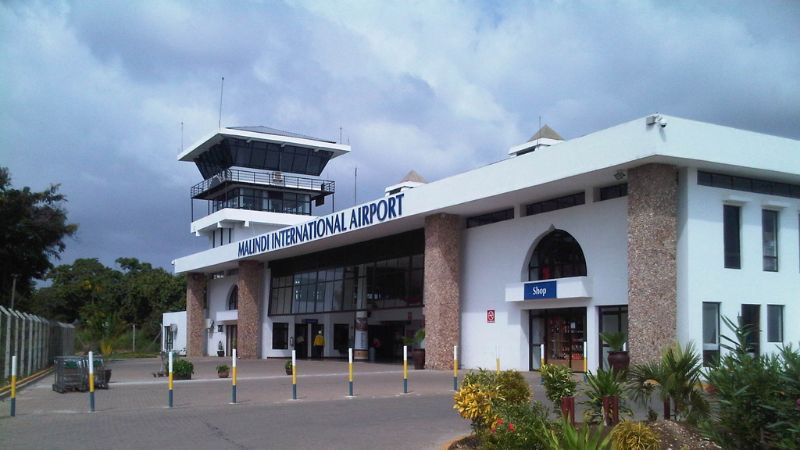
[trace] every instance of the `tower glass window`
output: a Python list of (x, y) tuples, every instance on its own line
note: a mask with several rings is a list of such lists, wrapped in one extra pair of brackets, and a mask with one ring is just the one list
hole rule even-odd
[(228, 300), (227, 309), (230, 310), (237, 310), (238, 308), (238, 286), (234, 286), (229, 296)]

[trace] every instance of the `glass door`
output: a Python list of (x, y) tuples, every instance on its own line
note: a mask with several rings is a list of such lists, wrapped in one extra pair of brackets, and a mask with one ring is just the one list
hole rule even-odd
[[(599, 308), (600, 318), (600, 333), (607, 333), (621, 332), (628, 336), (628, 311), (627, 306), (609, 306)], [(598, 334), (598, 340), (600, 347), (601, 361), (601, 367), (605, 370), (609, 370), (610, 366), (608, 362), (608, 354), (611, 348), (603, 342)]]
[(570, 368), (574, 371), (584, 371), (583, 347), (586, 338), (585, 329), (586, 308), (570, 308), (564, 309), (545, 310), (546, 316), (545, 363), (565, 366)]

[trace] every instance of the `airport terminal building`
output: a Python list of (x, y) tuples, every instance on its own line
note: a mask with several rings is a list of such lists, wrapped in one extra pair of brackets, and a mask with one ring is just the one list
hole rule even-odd
[(351, 146), (264, 127), (220, 128), (179, 154), (179, 161), (195, 162), (204, 179), (189, 191), (193, 204), (190, 232), (208, 241), (209, 249), (174, 260), (175, 273), (187, 275), (187, 355), (228, 354), (235, 347), (242, 358), (311, 356), (313, 337), (321, 332), (325, 338), (324, 358), (345, 357), (351, 346), (359, 359), (396, 360), (402, 356), (402, 338), (426, 329), (427, 368), (452, 368), (453, 345), (459, 345), (459, 364), (466, 368), (493, 367), (498, 356), (504, 369), (537, 370), (542, 353), (546, 362), (565, 365), (577, 371), (607, 366), (601, 332), (627, 332), (627, 347), (634, 362), (652, 359), (673, 342), (693, 342), (707, 360), (719, 354), (723, 315), (753, 327), (753, 351), (769, 354), (781, 345), (800, 341), (800, 328), (784, 326), (800, 318), (800, 141), (655, 114), (566, 141), (546, 125), (527, 142), (511, 148), (503, 161), (428, 183), (413, 171), (379, 198), (340, 211), (331, 206), (336, 182), (319, 178), (326, 165), (348, 153)]

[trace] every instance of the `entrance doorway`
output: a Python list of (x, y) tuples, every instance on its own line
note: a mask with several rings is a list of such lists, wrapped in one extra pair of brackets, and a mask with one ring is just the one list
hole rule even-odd
[[(312, 345), (313, 345), (313, 341), (319, 333), (323, 333), (322, 334), (324, 338), (324, 324), (314, 323), (312, 326), (312, 334), (311, 341)], [(324, 352), (324, 345), (321, 349), (315, 346), (313, 346), (313, 352), (312, 357), (319, 359), (322, 359)]]
[(570, 368), (574, 371), (584, 371), (584, 361), (583, 352), (586, 339), (586, 308), (565, 308), (563, 309), (531, 310), (529, 318), (530, 334), (529, 342), (530, 370), (538, 369), (541, 349), (544, 344), (544, 355), (545, 363), (565, 366)]
[(745, 331), (749, 331), (746, 341), (748, 352), (756, 357), (760, 356), (760, 305), (754, 304), (743, 304), (741, 308), (741, 315), (739, 321), (739, 326)]
[(237, 348), (238, 329), (237, 325), (226, 325), (225, 331), (226, 337), (226, 347), (227, 351), (226, 356), (232, 356), (232, 350)]
[(300, 359), (308, 359), (308, 348), (309, 344), (308, 331), (308, 325), (304, 324), (296, 323), (295, 326), (295, 337), (294, 341), (295, 343), (296, 357)]
[[(368, 341), (371, 349), (374, 349), (375, 361), (384, 362), (391, 362), (401, 360), (402, 356), (402, 338), (405, 332), (405, 327), (403, 322), (384, 322), (379, 325), (368, 325)], [(409, 355), (411, 350), (409, 346)]]

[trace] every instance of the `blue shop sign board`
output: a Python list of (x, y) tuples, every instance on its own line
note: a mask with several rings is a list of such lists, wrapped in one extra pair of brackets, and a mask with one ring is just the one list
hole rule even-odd
[(553, 299), (557, 298), (557, 280), (552, 280), (548, 281), (524, 283), (524, 300), (549, 299)]

